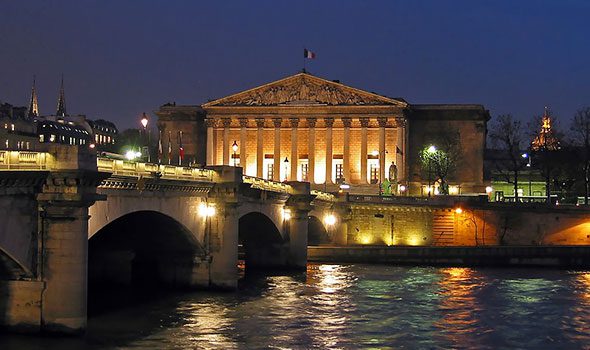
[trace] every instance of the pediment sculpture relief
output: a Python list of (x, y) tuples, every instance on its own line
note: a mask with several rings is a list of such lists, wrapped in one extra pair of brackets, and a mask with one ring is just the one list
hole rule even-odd
[(303, 75), (300, 75), (295, 77), (257, 88), (218, 100), (214, 105), (227, 106), (257, 106), (290, 105), (298, 104), (307, 105), (311, 104), (332, 105), (389, 105), (396, 104), (396, 101), (376, 95), (358, 90), (317, 78)]

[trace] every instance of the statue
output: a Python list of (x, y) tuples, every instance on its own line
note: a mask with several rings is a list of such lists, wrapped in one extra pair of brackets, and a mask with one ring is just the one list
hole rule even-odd
[(397, 167), (393, 161), (392, 162), (389, 168), (389, 179), (390, 185), (392, 190), (391, 191), (392, 194), (397, 195), (398, 187), (398, 174)]

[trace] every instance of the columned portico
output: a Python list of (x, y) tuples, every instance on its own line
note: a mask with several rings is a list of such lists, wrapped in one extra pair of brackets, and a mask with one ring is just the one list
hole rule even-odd
[(240, 166), (245, 168), (247, 163), (247, 131), (248, 119), (246, 118), (241, 118), (239, 119), (240, 129), (240, 133), (239, 156), (239, 160)]
[(343, 117), (342, 122), (344, 127), (343, 138), (343, 173), (345, 180), (350, 183), (351, 181), (350, 146), (350, 130), (352, 123), (352, 119), (349, 117)]
[(281, 118), (273, 118), (274, 130), (274, 144), (273, 167), (273, 181), (280, 181), (282, 180), (280, 176), (281, 172), (281, 133), (280, 135), (282, 120)]
[(315, 133), (316, 119), (314, 118), (307, 118), (308, 130), (308, 177), (307, 181), (313, 184), (315, 183), (315, 147), (316, 137)]
[(369, 122), (369, 118), (363, 117), (359, 119), (361, 126), (361, 135), (360, 160), (361, 162), (360, 166), (361, 184), (367, 184), (367, 177), (368, 172), (367, 167), (367, 158), (368, 154), (367, 143), (367, 129)]
[(223, 161), (223, 165), (230, 165), (229, 156), (229, 152), (230, 148), (229, 143), (229, 135), (230, 131), (231, 119), (229, 118), (225, 118), (222, 120), (223, 130)]
[(332, 171), (333, 149), (333, 132), (334, 118), (330, 117), (325, 117), (324, 121), (326, 128), (326, 148), (325, 155), (326, 153), (325, 162), (325, 178), (326, 184), (332, 184)]
[(215, 151), (214, 132), (215, 120), (213, 119), (208, 118), (206, 119), (207, 133), (207, 142), (206, 140), (207, 147), (206, 165), (211, 165), (215, 164)]
[(264, 143), (263, 136), (264, 118), (256, 118), (255, 120), (257, 129), (256, 140), (257, 149), (256, 154), (256, 176), (260, 178), (264, 178), (263, 169), (263, 162), (264, 158), (263, 147)]
[[(204, 104), (203, 108), (210, 119), (219, 120), (223, 128), (214, 129), (212, 133), (225, 141), (212, 146), (219, 152), (224, 152), (223, 162), (228, 165), (232, 140), (240, 140), (240, 163), (246, 175), (268, 178), (277, 181), (306, 180), (317, 189), (335, 191), (335, 179), (347, 181), (357, 191), (377, 194), (375, 176), (385, 177), (388, 159), (397, 162), (394, 153), (397, 141), (394, 118), (405, 118), (407, 103), (353, 88), (304, 73), (301, 73), (275, 82)], [(256, 161), (253, 156), (254, 143), (246, 136), (256, 124)], [(373, 156), (369, 159), (369, 153), (379, 149), (379, 161)], [(373, 180), (368, 186), (368, 177), (372, 170)], [(231, 120), (232, 128), (226, 127), (227, 120)], [(319, 126), (321, 133), (316, 132)]]
[(297, 181), (298, 159), (298, 132), (299, 118), (290, 118), (291, 134), (291, 162), (290, 175), (289, 180), (293, 181)]

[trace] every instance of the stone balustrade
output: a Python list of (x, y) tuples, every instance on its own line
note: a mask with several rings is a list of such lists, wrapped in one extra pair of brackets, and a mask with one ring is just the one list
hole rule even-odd
[(7, 151), (0, 151), (0, 170), (45, 170), (48, 168), (47, 153), (43, 152), (15, 151), (5, 150)]
[(114, 175), (120, 176), (149, 177), (159, 177), (163, 179), (192, 181), (209, 182), (213, 181), (213, 170), (197, 168), (183, 167), (168, 165), (128, 161), (123, 160), (98, 157), (97, 162), (98, 170), (104, 172), (110, 172)]

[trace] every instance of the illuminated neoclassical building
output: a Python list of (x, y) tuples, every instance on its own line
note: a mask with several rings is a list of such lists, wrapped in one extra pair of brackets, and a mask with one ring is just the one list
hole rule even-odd
[[(164, 105), (158, 110), (160, 132), (164, 135), (171, 135), (172, 149), (176, 150), (175, 142), (177, 133), (182, 130), (184, 150), (188, 160), (193, 159), (196, 163), (212, 165), (235, 165), (243, 167), (246, 175), (281, 181), (289, 180), (308, 181), (316, 188), (334, 190), (342, 181), (352, 185), (352, 192), (378, 193), (379, 184), (387, 179), (395, 180), (398, 185), (414, 194), (424, 193), (424, 172), (419, 163), (419, 150), (433, 141), (442, 129), (451, 129), (459, 135), (463, 151), (461, 164), (450, 178), (450, 183), (459, 192), (483, 192), (483, 150), (485, 146), (486, 123), (490, 114), (480, 105), (411, 105), (402, 99), (383, 96), (344, 85), (337, 81), (329, 81), (304, 72), (197, 106)], [(163, 137), (164, 149), (167, 149), (167, 137)]]

